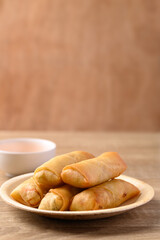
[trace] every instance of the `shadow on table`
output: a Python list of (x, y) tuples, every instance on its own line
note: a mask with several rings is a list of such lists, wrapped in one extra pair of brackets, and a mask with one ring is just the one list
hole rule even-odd
[[(109, 218), (94, 220), (65, 220), (53, 219), (49, 218), (30, 213), (25, 213), (25, 222), (31, 223), (31, 214), (32, 214), (32, 225), (41, 231), (47, 231), (51, 232), (51, 231), (59, 233), (74, 235), (78, 235), (93, 236), (98, 234), (99, 236), (110, 235), (114, 236), (124, 234), (130, 234), (136, 232), (145, 232), (148, 228), (151, 229), (156, 227), (159, 223), (159, 219), (157, 219), (157, 215), (160, 208), (159, 202), (155, 200), (151, 200), (153, 201), (143, 206), (125, 213), (120, 215), (114, 216)], [(19, 210), (16, 215), (21, 214)]]

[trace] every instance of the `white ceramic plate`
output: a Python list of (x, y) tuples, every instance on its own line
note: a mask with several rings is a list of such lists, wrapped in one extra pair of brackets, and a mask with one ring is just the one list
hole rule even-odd
[(45, 216), (53, 218), (66, 219), (73, 219), (71, 220), (78, 219), (84, 220), (87, 219), (94, 219), (110, 217), (110, 216), (117, 215), (145, 204), (146, 203), (150, 201), (153, 197), (154, 196), (154, 192), (153, 188), (149, 185), (141, 181), (134, 178), (123, 175), (117, 178), (119, 178), (125, 180), (133, 184), (138, 187), (141, 193), (140, 196), (133, 198), (132, 199), (127, 201), (122, 205), (119, 207), (101, 210), (85, 211), (66, 211), (62, 212), (56, 211), (41, 210), (34, 208), (29, 207), (21, 204), (12, 199), (10, 196), (11, 191), (18, 185), (30, 177), (33, 176), (33, 173), (29, 173), (12, 178), (4, 183), (2, 185), (0, 189), (0, 195), (3, 200), (10, 205), (16, 208), (26, 211), (31, 212)]

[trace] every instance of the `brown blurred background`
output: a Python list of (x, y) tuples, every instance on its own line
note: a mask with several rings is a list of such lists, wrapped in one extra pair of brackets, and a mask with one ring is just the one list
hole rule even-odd
[(30, 129), (37, 130), (97, 130), (156, 131), (160, 130), (160, 8), (160, 0), (26, 0), (0, 0), (0, 130), (26, 130)]

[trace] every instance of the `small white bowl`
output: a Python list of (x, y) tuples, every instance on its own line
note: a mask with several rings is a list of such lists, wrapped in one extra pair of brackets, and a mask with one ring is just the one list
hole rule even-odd
[(4, 171), (8, 175), (17, 175), (34, 171), (36, 168), (42, 164), (55, 156), (56, 145), (54, 142), (47, 140), (43, 139), (29, 138), (16, 138), (14, 139), (9, 139), (1, 140), (0, 143), (0, 169)]

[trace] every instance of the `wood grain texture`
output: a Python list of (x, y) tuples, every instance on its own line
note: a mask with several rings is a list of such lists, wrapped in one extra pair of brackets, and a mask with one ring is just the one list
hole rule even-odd
[[(80, 149), (92, 152), (93, 154), (97, 155), (105, 151), (118, 151), (119, 153), (124, 159), (128, 166), (126, 174), (143, 180), (154, 187), (155, 193), (154, 199), (146, 205), (130, 211), (122, 215), (112, 217), (107, 219), (103, 219), (86, 221), (71, 221), (51, 219), (18, 210), (11, 207), (6, 204), (0, 199), (0, 207), (1, 211), (0, 218), (0, 224), (1, 228), (0, 235), (0, 240), (17, 239), (32, 240), (36, 238), (39, 239), (57, 239), (66, 240), (75, 239), (79, 240), (84, 239), (103, 239), (114, 240), (118, 239), (131, 240), (139, 240), (148, 239), (159, 240), (160, 236), (160, 190), (159, 186), (160, 182), (159, 172), (160, 168), (160, 133), (122, 133), (92, 132), (10, 132), (0, 131), (0, 139), (14, 137), (34, 137), (45, 138), (53, 140), (57, 143), (57, 154), (65, 153), (74, 150)], [(0, 184), (1, 184), (8, 179), (1, 171), (0, 174)]]
[(160, 0), (154, 0), (75, 0), (11, 0), (0, 0), (0, 120), (0, 129), (7, 130), (17, 129), (22, 130), (29, 129), (38, 130), (148, 130), (153, 131), (160, 130), (160, 111), (159, 106), (160, 80)]

